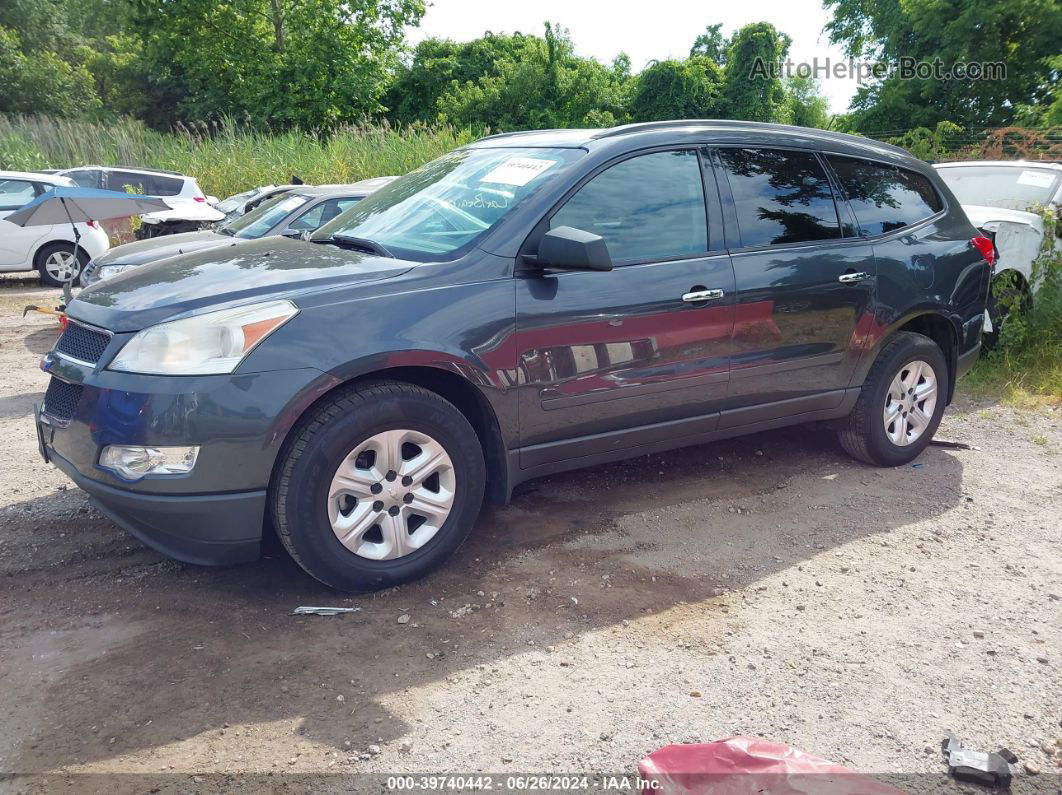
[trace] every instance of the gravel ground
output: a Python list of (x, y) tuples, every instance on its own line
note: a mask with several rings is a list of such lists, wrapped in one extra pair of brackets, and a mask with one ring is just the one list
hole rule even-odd
[[(55, 340), (55, 324), (44, 316), (19, 317), (23, 304), (55, 298), (24, 279), (0, 278), (0, 598), (0, 791), (351, 791), (350, 773), (635, 771), (638, 759), (662, 745), (746, 734), (790, 744), (873, 774), (912, 774), (905, 789), (944, 771), (938, 742), (949, 727), (981, 751), (1007, 746), (1020, 756), (1015, 791), (1058, 791), (1062, 781), (1062, 409), (1021, 412), (959, 396), (937, 436), (972, 444), (969, 450), (932, 447), (912, 466), (880, 471), (854, 462), (821, 429), (788, 429), (538, 480), (523, 487), (510, 507), (486, 510), (470, 540), (445, 570), (422, 582), (373, 596), (351, 598), (326, 591), (275, 549), (258, 563), (225, 569), (196, 568), (169, 561), (127, 536), (89, 506), (85, 495), (37, 457), (31, 411), (47, 383), (36, 362)], [(296, 604), (358, 606), (359, 613), (326, 618), (289, 616)]]

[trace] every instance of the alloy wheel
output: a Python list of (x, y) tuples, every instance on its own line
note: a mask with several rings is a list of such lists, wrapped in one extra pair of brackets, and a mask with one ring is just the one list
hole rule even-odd
[(65, 282), (74, 279), (80, 271), (80, 263), (73, 252), (60, 250), (52, 253), (44, 260), (44, 267), (49, 276), (59, 282)]

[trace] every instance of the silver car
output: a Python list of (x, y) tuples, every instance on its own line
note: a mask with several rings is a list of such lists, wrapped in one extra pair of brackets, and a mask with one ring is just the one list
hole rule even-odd
[(133, 268), (174, 256), (232, 244), (236, 241), (262, 238), (271, 235), (302, 236), (317, 229), (369, 194), (392, 181), (397, 177), (378, 177), (347, 185), (301, 186), (277, 195), (250, 212), (225, 223), (216, 230), (206, 230), (146, 239), (118, 246), (90, 262), (82, 277), (82, 285), (88, 286)]

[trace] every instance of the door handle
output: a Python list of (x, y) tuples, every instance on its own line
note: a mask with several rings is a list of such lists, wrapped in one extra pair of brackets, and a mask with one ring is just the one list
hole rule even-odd
[(699, 289), (683, 294), (682, 301), (688, 303), (696, 303), (718, 299), (724, 296), (724, 289)]
[(844, 273), (838, 277), (838, 281), (842, 283), (853, 283), (862, 281), (870, 278), (870, 274), (865, 272), (856, 272), (852, 273)]

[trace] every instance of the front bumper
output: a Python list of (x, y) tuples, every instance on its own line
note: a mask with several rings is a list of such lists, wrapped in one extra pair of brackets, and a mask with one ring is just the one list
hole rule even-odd
[(116, 524), (149, 546), (172, 558), (197, 565), (226, 565), (251, 561), (259, 558), (267, 490), (223, 494), (161, 495), (137, 493), (105, 485), (84, 476), (67, 460), (50, 448), (46, 448), (49, 461), (57, 466), (80, 488), (88, 493), (93, 504)]
[[(194, 564), (217, 565), (253, 560), (259, 556), (265, 512), (267, 490), (274, 463), (290, 427), (312, 401), (335, 381), (314, 368), (219, 376), (171, 377), (120, 373), (70, 361), (53, 353), (47, 356), (41, 366), (63, 385), (65, 399), (58, 417), (47, 399), (36, 419), (41, 454), (69, 476), (109, 518), (136, 537), (169, 556)], [(100, 450), (110, 444), (159, 446), (200, 445), (200, 453), (194, 469), (186, 475), (149, 476), (131, 483), (98, 466)]]

